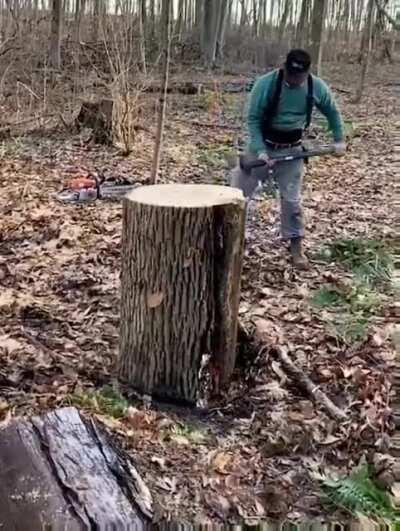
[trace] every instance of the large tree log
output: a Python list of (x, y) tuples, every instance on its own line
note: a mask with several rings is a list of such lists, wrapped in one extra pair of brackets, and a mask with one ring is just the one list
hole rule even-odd
[(151, 502), (150, 495), (134, 468), (110, 442), (103, 432), (92, 422), (84, 420), (75, 408), (64, 408), (30, 420), (17, 420), (0, 432), (0, 529), (39, 531), (46, 529), (62, 530), (103, 529), (143, 529), (151, 514)]
[(227, 383), (233, 371), (236, 353), (237, 322), (244, 235), (245, 203), (241, 191), (232, 188), (210, 185), (181, 185), (143, 186), (129, 194), (124, 201), (122, 252), (122, 291), (119, 376), (141, 392), (161, 398), (170, 398), (192, 403), (196, 402), (199, 385), (199, 371), (204, 355), (210, 355), (214, 385)]

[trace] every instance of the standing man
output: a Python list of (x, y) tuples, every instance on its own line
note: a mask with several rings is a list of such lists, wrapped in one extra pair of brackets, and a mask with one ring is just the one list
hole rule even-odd
[(309, 127), (314, 106), (326, 117), (333, 137), (337, 155), (343, 155), (346, 149), (342, 119), (329, 88), (320, 78), (310, 74), (311, 58), (305, 50), (295, 49), (290, 51), (282, 68), (271, 72), (259, 78), (252, 89), (248, 114), (248, 125), (250, 137), (248, 151), (266, 162), (266, 166), (252, 170), (251, 177), (236, 167), (232, 172), (231, 185), (242, 190), (246, 198), (251, 198), (260, 181), (265, 182), (272, 170), (279, 187), (281, 207), (281, 237), (290, 241), (290, 251), (294, 267), (306, 268), (308, 263), (302, 249), (302, 240), (305, 235), (301, 209), (301, 190), (303, 171), (303, 159), (277, 163), (270, 159), (270, 155), (281, 155), (298, 150), (302, 150), (302, 138), (304, 130)]

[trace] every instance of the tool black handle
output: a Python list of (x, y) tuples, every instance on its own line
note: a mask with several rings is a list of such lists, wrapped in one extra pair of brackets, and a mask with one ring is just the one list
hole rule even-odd
[(239, 158), (240, 168), (246, 172), (249, 172), (253, 169), (259, 167), (265, 166), (266, 162), (263, 160), (255, 156), (251, 155), (241, 155)]
[[(317, 156), (332, 154), (335, 152), (335, 148), (332, 146), (326, 146), (328, 147), (323, 147), (296, 152), (292, 154), (272, 156), (269, 158), (278, 162), (286, 161)], [(239, 157), (240, 168), (247, 173), (251, 172), (251, 170), (255, 168), (264, 166), (266, 162), (254, 155), (243, 155)]]

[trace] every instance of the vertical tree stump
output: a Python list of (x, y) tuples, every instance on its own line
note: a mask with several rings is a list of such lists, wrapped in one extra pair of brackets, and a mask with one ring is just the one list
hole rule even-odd
[(240, 190), (223, 186), (173, 184), (140, 187), (129, 194), (124, 200), (122, 251), (122, 290), (119, 373), (121, 378), (141, 392), (164, 398), (169, 398), (196, 403), (199, 385), (199, 373), (203, 355), (210, 355), (213, 372), (222, 384), (228, 381), (235, 366), (237, 325), (244, 236), (245, 202)]

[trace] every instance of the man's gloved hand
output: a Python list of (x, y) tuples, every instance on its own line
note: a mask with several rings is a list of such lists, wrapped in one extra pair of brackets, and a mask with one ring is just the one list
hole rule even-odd
[(270, 158), (268, 154), (265, 152), (263, 152), (258, 155), (258, 158), (262, 160), (266, 163), (267, 167), (271, 168), (275, 165), (276, 161)]
[(334, 144), (335, 152), (335, 156), (341, 156), (345, 155), (347, 146), (345, 141), (336, 141)]

